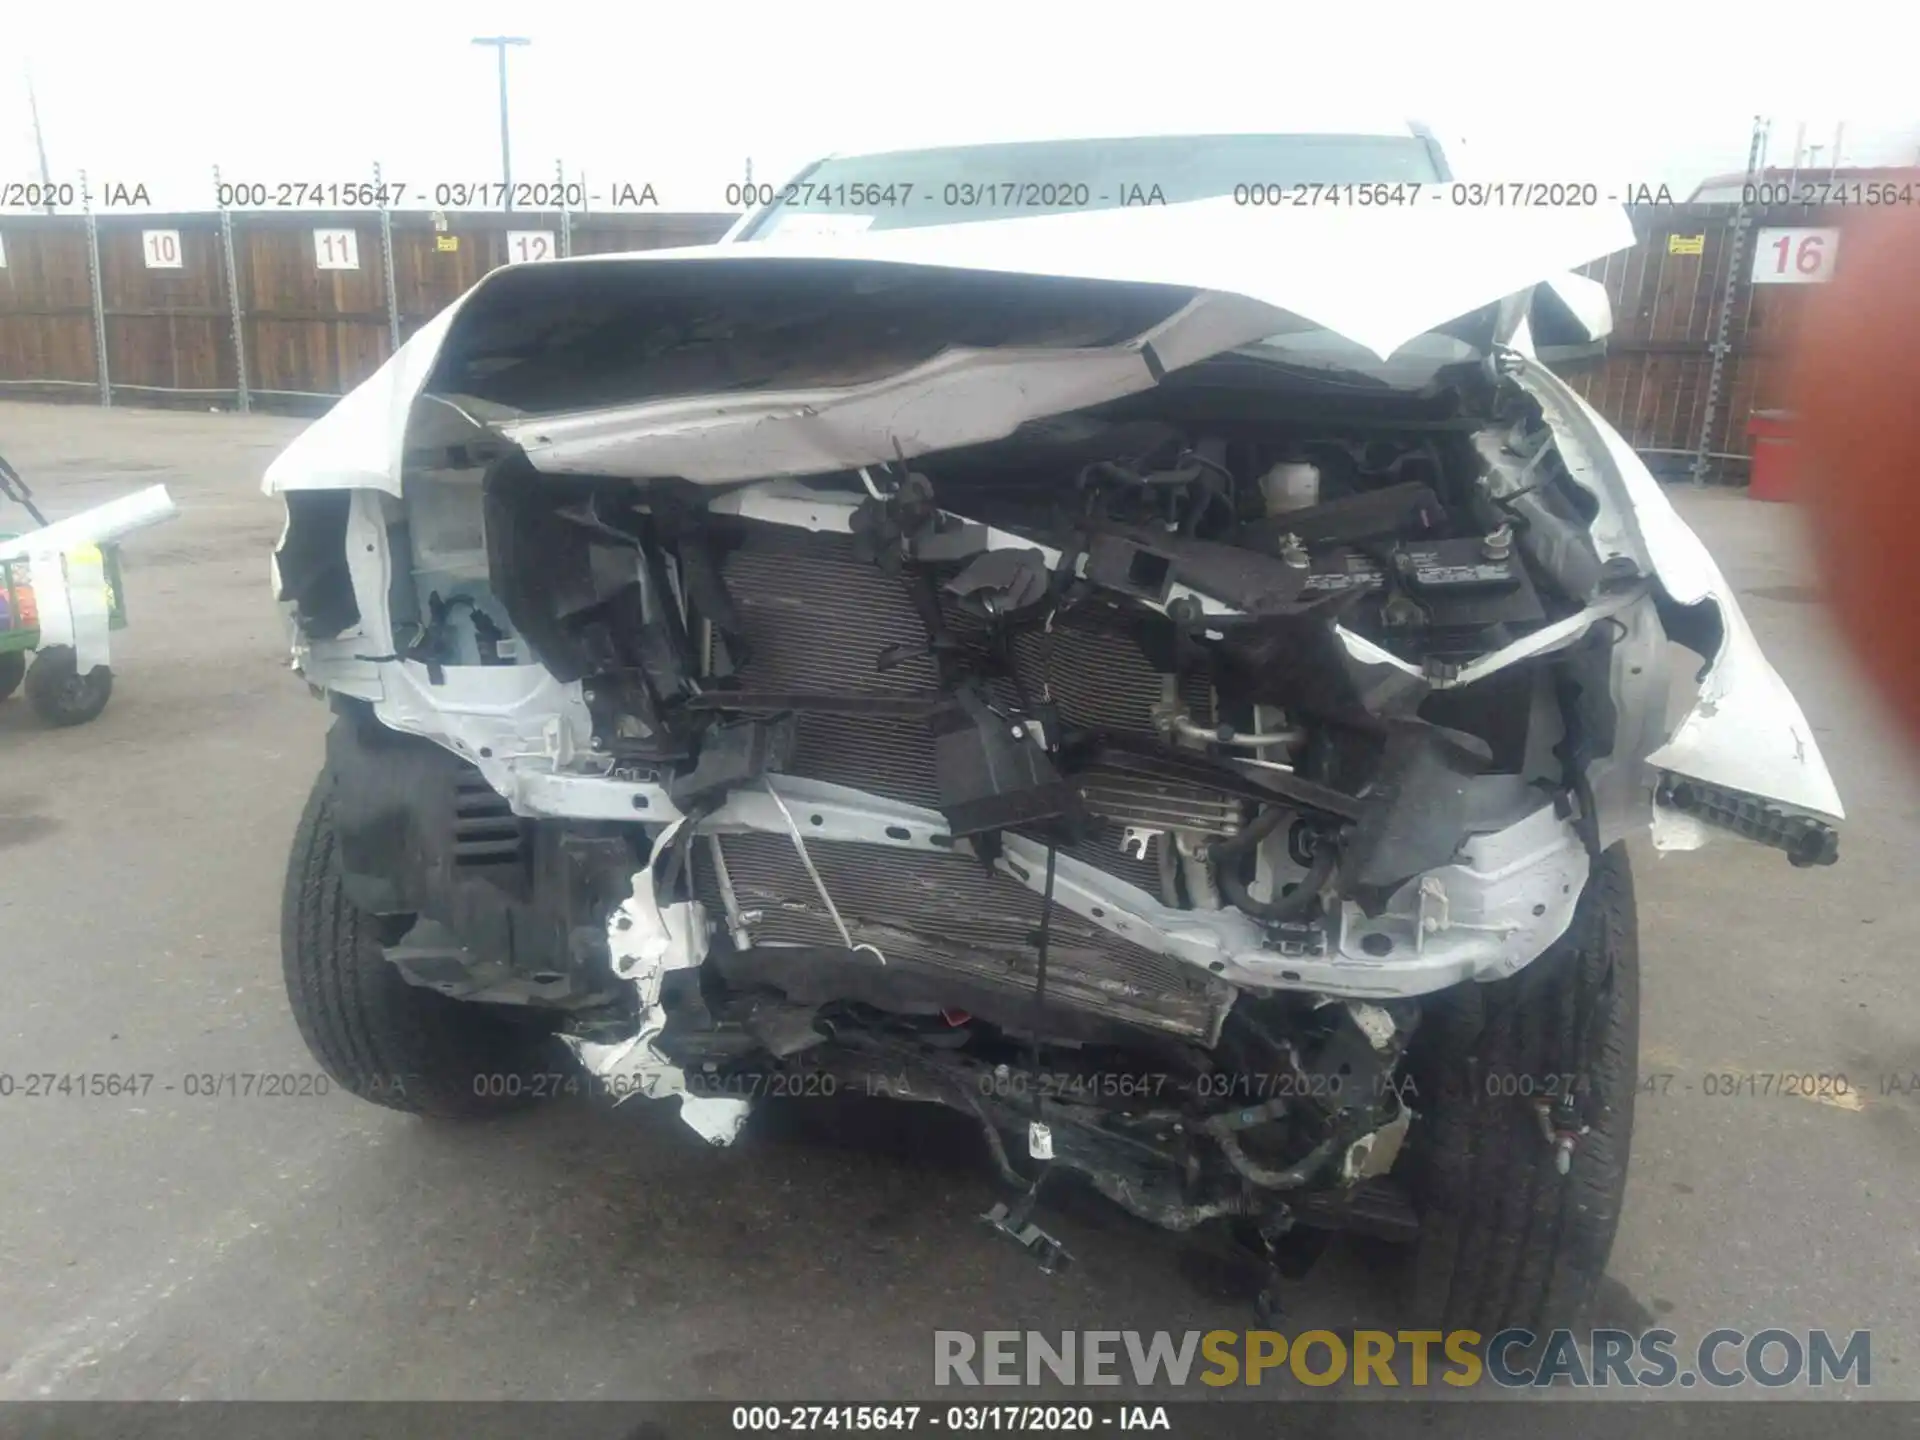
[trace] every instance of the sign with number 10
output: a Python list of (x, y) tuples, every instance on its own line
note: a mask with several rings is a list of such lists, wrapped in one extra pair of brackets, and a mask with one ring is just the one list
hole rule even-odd
[(146, 268), (183, 268), (181, 236), (178, 230), (142, 230), (142, 252)]

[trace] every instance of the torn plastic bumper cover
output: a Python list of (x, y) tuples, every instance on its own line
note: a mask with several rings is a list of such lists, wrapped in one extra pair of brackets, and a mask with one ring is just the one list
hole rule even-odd
[[(747, 1117), (751, 1104), (742, 1098), (698, 1094), (687, 1090), (684, 1071), (655, 1047), (668, 1019), (660, 1000), (666, 973), (698, 967), (706, 958), (710, 931), (704, 907), (696, 900), (661, 905), (656, 889), (653, 864), (634, 873), (632, 893), (614, 912), (608, 924), (613, 973), (633, 987), (639, 1023), (632, 1037), (612, 1043), (566, 1037), (579, 1059), (603, 1089), (623, 1100), (639, 1095), (654, 1098), (678, 1097), (682, 1120), (712, 1144), (724, 1146), (734, 1141)], [(671, 854), (684, 822), (679, 822), (661, 836), (656, 855)]]

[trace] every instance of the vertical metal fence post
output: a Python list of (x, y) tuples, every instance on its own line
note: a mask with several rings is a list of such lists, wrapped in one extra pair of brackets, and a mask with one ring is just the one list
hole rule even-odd
[(401, 329), (397, 293), (390, 205), (384, 186), (381, 165), (376, 161), (373, 170), (376, 198), (379, 202), (383, 271), (391, 352), (397, 352), (401, 344)]
[(564, 173), (564, 163), (556, 159), (556, 179), (559, 191), (560, 211), (559, 251), (561, 258), (571, 257), (571, 220)]
[(251, 402), (242, 313), (237, 276), (231, 211), (224, 197), (219, 168), (216, 164), (213, 171), (221, 234), (222, 252), (236, 371), (236, 393), (237, 407), (242, 414), (250, 413)]
[(90, 188), (85, 170), (80, 170), (80, 184), (85, 218), (97, 376), (100, 405), (111, 408), (112, 403), (97, 223), (91, 204)]
[(1741, 282), (1746, 235), (1751, 216), (1750, 198), (1755, 194), (1753, 185), (1766, 144), (1768, 121), (1756, 115), (1751, 139), (1746, 178), (1724, 247), (1728, 255), (1728, 267), (1711, 348), (1711, 366), (1691, 475), (1693, 485), (1704, 485), (1724, 380), (1733, 312)]

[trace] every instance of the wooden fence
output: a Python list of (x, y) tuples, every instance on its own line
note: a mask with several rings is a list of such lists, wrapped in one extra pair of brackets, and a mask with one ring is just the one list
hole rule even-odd
[[(560, 217), (548, 214), (453, 213), (444, 232), (424, 213), (392, 213), (390, 266), (384, 251), (379, 213), (230, 212), (234, 283), (230, 294), (221, 215), (103, 215), (97, 222), (103, 344), (96, 338), (85, 218), (0, 215), (0, 394), (101, 398), (96, 348), (103, 349), (112, 401), (151, 404), (234, 403), (244, 382), (251, 404), (315, 410), (371, 373), (412, 330), (507, 259), (513, 232), (545, 232), (559, 249)], [(1616, 327), (1605, 364), (1574, 376), (1574, 383), (1654, 464), (1685, 469), (1702, 448), (1722, 466), (1746, 456), (1748, 415), (1783, 403), (1784, 360), (1799, 315), (1819, 286), (1751, 284), (1756, 231), (1772, 226), (1847, 226), (1850, 212), (1797, 206), (1751, 211), (1738, 247), (1733, 205), (1634, 207), (1637, 244), (1587, 268), (1613, 297)], [(731, 215), (642, 212), (570, 216), (570, 253), (581, 254), (703, 243), (719, 238)], [(350, 245), (353, 268), (320, 269), (320, 248)], [(1730, 301), (1718, 395), (1712, 381), (1721, 313)], [(177, 232), (177, 255), (147, 255), (154, 233)]]
[[(248, 399), (275, 408), (312, 409), (366, 379), (392, 352), (395, 329), (402, 339), (508, 258), (510, 234), (544, 236), (557, 252), (561, 225), (553, 214), (453, 214), (441, 231), (425, 213), (392, 213), (390, 273), (378, 212), (234, 212), (231, 217), (233, 289), (229, 292), (226, 242), (219, 213), (101, 217), (96, 221), (106, 370), (115, 403), (204, 405), (237, 401), (244, 353)], [(86, 221), (81, 217), (0, 215), (0, 394), (98, 399), (100, 385)], [(568, 248), (573, 255), (703, 244), (719, 237), (735, 218), (725, 214), (619, 213), (570, 217)], [(337, 248), (327, 261), (353, 260), (351, 268), (321, 268), (321, 247)], [(234, 309), (238, 308), (240, 345), (234, 345)]]
[[(1614, 330), (1603, 365), (1570, 377), (1571, 383), (1658, 469), (1688, 466), (1704, 440), (1710, 467), (1743, 482), (1747, 423), (1754, 411), (1787, 407), (1787, 358), (1806, 307), (1821, 288), (1819, 284), (1755, 284), (1756, 242), (1761, 230), (1831, 228), (1840, 232), (1828, 260), (1843, 265), (1847, 229), (1867, 212), (1857, 208), (1793, 205), (1753, 209), (1735, 246), (1735, 206), (1719, 204), (1631, 207), (1638, 244), (1585, 268), (1605, 284), (1614, 306)], [(1724, 357), (1717, 396), (1713, 390), (1713, 361), (1725, 309)], [(1758, 260), (1771, 269), (1778, 258), (1771, 242)], [(1787, 255), (1789, 273), (1802, 257)]]

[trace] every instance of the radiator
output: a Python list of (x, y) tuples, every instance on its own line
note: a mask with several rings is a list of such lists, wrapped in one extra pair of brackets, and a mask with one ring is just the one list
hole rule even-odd
[[(883, 674), (874, 663), (888, 646), (923, 646), (926, 638), (903, 577), (889, 577), (853, 556), (850, 538), (751, 524), (746, 541), (724, 561), (723, 572), (753, 654), (737, 678), (754, 690), (925, 693), (938, 685), (932, 660), (916, 657)], [(808, 839), (808, 849), (856, 944), (873, 944), (893, 963), (966, 974), (991, 983), (1031, 985), (1041, 901), (1031, 889), (987, 870), (965, 850), (951, 855)], [(1049, 994), (1114, 1018), (1210, 1040), (1234, 995), (1231, 987), (1056, 908), (1050, 945)], [(1147, 734), (1151, 707), (1163, 697), (1163, 682), (1124, 631), (1064, 619), (1050, 635), (1022, 635), (1015, 643), (1015, 666), (1032, 694), (1044, 683), (1069, 724)], [(788, 771), (933, 809), (939, 805), (930, 738), (922, 721), (802, 714)], [(756, 942), (838, 946), (841, 938), (787, 836), (725, 836), (721, 849), (742, 910), (760, 912), (749, 928)], [(1088, 839), (1063, 851), (1158, 895), (1158, 862), (1122, 851), (1118, 825), (1096, 823)], [(1198, 804), (1226, 823), (1217, 799), (1155, 796), (1162, 808)], [(1212, 714), (1203, 684), (1184, 698), (1199, 719)], [(1088, 797), (1113, 792), (1115, 782), (1088, 775)], [(950, 618), (956, 635), (973, 627), (957, 611)]]

